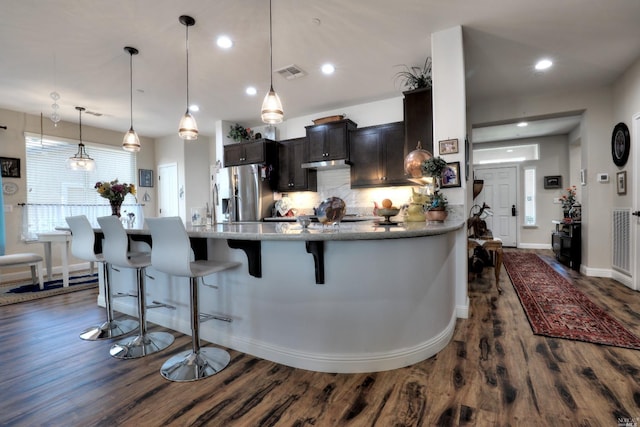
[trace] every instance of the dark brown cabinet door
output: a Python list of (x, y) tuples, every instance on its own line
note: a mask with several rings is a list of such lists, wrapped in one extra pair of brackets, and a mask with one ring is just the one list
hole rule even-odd
[(275, 142), (267, 139), (261, 139), (257, 140), (226, 145), (224, 147), (224, 167), (254, 164), (263, 164), (272, 163), (273, 159), (270, 158), (272, 152), (275, 153)]
[(338, 121), (320, 125), (308, 126), (306, 128), (309, 147), (309, 161), (313, 162), (320, 161), (342, 159), (349, 159), (349, 131), (356, 129), (357, 125), (348, 119)]
[(316, 170), (302, 169), (301, 164), (308, 162), (308, 156), (309, 146), (307, 142), (307, 138), (299, 138), (282, 141), (279, 144), (279, 173), (278, 190), (282, 192), (293, 191), (315, 191), (317, 187)]
[(399, 122), (358, 129), (350, 133), (351, 188), (358, 188), (375, 187), (397, 185), (410, 185), (404, 174), (405, 141), (404, 136), (404, 122)]
[(411, 91), (404, 92), (404, 116), (406, 144), (410, 152), (416, 148), (418, 141), (420, 141), (423, 149), (433, 153), (433, 118), (432, 91), (429, 87), (428, 89), (418, 89)]

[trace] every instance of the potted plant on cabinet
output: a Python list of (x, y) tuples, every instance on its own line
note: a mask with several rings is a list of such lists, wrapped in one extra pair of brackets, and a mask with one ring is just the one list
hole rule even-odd
[(425, 88), (432, 88), (432, 62), (431, 57), (427, 57), (423, 66), (423, 67), (415, 66), (410, 67), (404, 64), (404, 70), (397, 73), (396, 72), (395, 79), (400, 81), (402, 86), (408, 91)]
[(227, 137), (233, 139), (235, 142), (239, 142), (243, 140), (248, 140), (252, 139), (253, 132), (250, 128), (246, 128), (237, 123), (234, 125), (230, 126), (230, 130)]

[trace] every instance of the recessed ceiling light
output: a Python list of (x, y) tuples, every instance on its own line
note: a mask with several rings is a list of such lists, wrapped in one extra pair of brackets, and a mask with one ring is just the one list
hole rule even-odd
[(228, 49), (232, 47), (233, 46), (233, 42), (232, 41), (228, 36), (223, 35), (218, 37), (216, 42), (219, 47), (224, 49)]
[(528, 126), (528, 123), (526, 122), (520, 122), (516, 125), (519, 127), (524, 127)]
[(255, 87), (251, 86), (248, 86), (245, 91), (247, 95), (253, 96), (257, 94), (257, 89)]
[(324, 74), (329, 75), (334, 73), (335, 71), (335, 66), (331, 64), (327, 63), (323, 65), (322, 65), (321, 69)]
[(543, 59), (539, 61), (538, 61), (535, 66), (535, 69), (540, 71), (549, 69), (553, 64), (553, 63), (551, 60), (547, 59)]
[(508, 149), (506, 150), (508, 154), (509, 153), (510, 153), (514, 151), (513, 149)]
[(197, 112), (199, 111), (199, 107), (200, 106), (193, 104), (189, 106), (189, 111), (193, 112)]

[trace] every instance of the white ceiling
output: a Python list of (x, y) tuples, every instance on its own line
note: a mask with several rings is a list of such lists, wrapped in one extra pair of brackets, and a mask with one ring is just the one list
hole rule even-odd
[[(399, 64), (421, 65), (430, 53), (430, 34), (458, 25), (464, 26), (468, 104), (503, 98), (612, 84), (640, 55), (640, 0), (395, 0), (273, 0), (273, 69), (296, 63), (308, 76), (290, 81), (274, 74), (274, 86), (283, 101), (286, 116), (293, 117), (401, 95), (401, 89), (393, 79)], [(190, 28), (190, 98), (202, 108), (196, 115), (201, 134), (214, 135), (216, 120), (236, 121), (252, 126), (259, 124), (260, 106), (269, 84), (269, 2), (265, 0), (81, 0), (2, 0), (0, 19), (0, 107), (32, 114), (51, 114), (49, 92), (59, 91), (62, 120), (77, 123), (77, 104), (102, 115), (83, 115), (84, 124), (125, 132), (129, 126), (129, 55), (122, 49), (126, 46), (138, 47), (140, 54), (134, 57), (134, 126), (140, 135), (155, 137), (174, 134), (186, 107), (185, 84), (185, 28), (177, 20), (183, 13), (195, 17), (196, 25)], [(533, 62), (542, 57), (550, 57), (556, 64), (548, 73), (533, 72)], [(223, 51), (215, 46), (215, 37), (224, 32), (236, 42), (232, 50)], [(329, 78), (318, 71), (324, 61), (336, 64), (336, 73)], [(245, 86), (256, 85), (259, 94), (251, 98), (244, 93)]]

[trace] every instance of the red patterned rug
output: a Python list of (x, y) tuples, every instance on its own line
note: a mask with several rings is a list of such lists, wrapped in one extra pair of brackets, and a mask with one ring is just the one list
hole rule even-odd
[(532, 253), (504, 252), (503, 263), (516, 291), (533, 330), (534, 334), (633, 349), (640, 349), (640, 339), (631, 333), (620, 323), (595, 304), (566, 278), (561, 275), (537, 255)]

